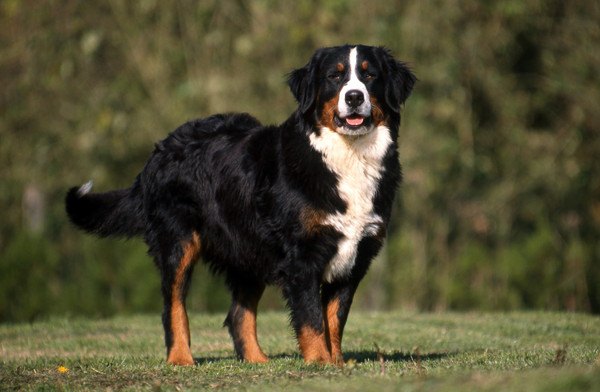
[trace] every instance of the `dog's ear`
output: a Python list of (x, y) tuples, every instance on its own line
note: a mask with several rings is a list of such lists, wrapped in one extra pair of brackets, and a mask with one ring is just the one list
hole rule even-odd
[(388, 50), (384, 48), (378, 48), (381, 50), (383, 61), (383, 65), (387, 79), (385, 94), (386, 102), (391, 109), (398, 113), (401, 105), (403, 104), (410, 95), (417, 79), (405, 63), (396, 61)]
[(316, 74), (321, 55), (318, 50), (304, 67), (292, 71), (288, 76), (288, 84), (299, 105), (299, 111), (305, 115), (314, 106), (317, 92), (316, 91)]

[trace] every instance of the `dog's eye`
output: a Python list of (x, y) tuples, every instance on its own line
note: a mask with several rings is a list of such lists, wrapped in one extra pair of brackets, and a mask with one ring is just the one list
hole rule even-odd
[(372, 80), (376, 78), (376, 74), (372, 73), (365, 73), (365, 79), (370, 80)]
[(333, 81), (339, 81), (341, 78), (341, 74), (339, 73), (336, 73), (328, 75), (328, 78)]

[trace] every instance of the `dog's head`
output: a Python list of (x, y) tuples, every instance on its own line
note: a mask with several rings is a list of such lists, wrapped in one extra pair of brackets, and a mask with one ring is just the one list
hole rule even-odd
[(346, 135), (358, 135), (367, 134), (380, 125), (393, 125), (389, 122), (399, 118), (400, 107), (410, 94), (416, 79), (404, 63), (395, 60), (387, 49), (379, 47), (345, 45), (337, 47), (324, 48), (317, 51), (307, 65), (290, 73), (288, 81), (291, 90), (299, 104), (298, 112), (314, 126), (318, 128), (326, 127), (338, 133)]

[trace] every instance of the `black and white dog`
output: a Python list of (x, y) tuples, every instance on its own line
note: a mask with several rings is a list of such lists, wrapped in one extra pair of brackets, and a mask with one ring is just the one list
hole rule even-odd
[(307, 362), (343, 363), (341, 344), (343, 332), (355, 291), (384, 240), (394, 197), (401, 177), (396, 141), (400, 122), (400, 107), (410, 94), (416, 78), (403, 63), (396, 61), (385, 48), (347, 45), (318, 50), (307, 65), (290, 73), (288, 83), (299, 104), (297, 110), (280, 126), (265, 126), (248, 114), (221, 114), (185, 123), (158, 144), (147, 163), (130, 188), (102, 193), (90, 193), (91, 183), (69, 190), (66, 199), (66, 209), (72, 222), (84, 230), (102, 236), (142, 236), (161, 273), (164, 302), (163, 320), (168, 362), (179, 365), (193, 365), (185, 300), (195, 261), (200, 257), (216, 272), (224, 274), (232, 295), (232, 304), (225, 322), (233, 339), (235, 351), (241, 359), (251, 362), (264, 362), (268, 360), (258, 344), (256, 332), (257, 306), (266, 284), (274, 284), (280, 287), (287, 302), (301, 353)]

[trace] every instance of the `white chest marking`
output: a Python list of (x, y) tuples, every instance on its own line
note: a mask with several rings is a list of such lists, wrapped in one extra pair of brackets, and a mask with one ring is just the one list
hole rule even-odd
[(331, 283), (335, 278), (348, 275), (355, 263), (359, 241), (367, 235), (376, 235), (382, 220), (373, 210), (373, 201), (383, 169), (382, 160), (392, 142), (389, 129), (384, 126), (378, 126), (369, 133), (358, 137), (349, 137), (338, 133), (327, 128), (322, 128), (320, 135), (310, 134), (310, 143), (316, 150), (322, 153), (325, 162), (329, 169), (338, 176), (338, 190), (342, 199), (348, 204), (345, 213), (338, 213), (328, 216), (323, 223), (332, 226), (344, 235), (339, 243), (337, 253), (328, 264), (324, 273), (323, 280)]

